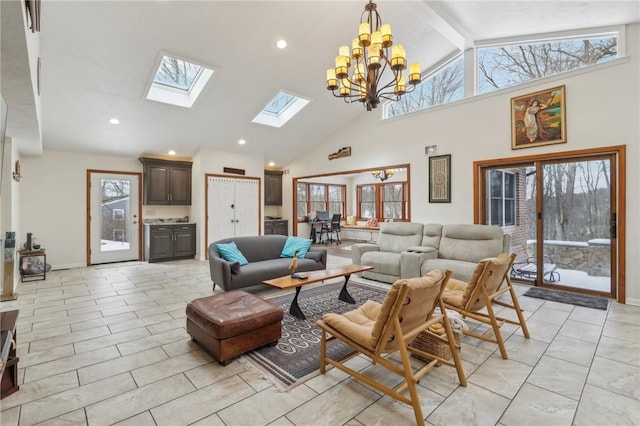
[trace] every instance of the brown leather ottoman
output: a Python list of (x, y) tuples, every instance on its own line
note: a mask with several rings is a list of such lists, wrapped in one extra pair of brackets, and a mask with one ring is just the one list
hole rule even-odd
[(224, 293), (197, 299), (188, 303), (186, 309), (186, 329), (193, 339), (209, 351), (220, 364), (226, 365), (235, 357), (267, 344), (276, 345), (281, 335), (281, 322), (283, 318), (283, 312), (281, 308), (258, 297), (244, 291), (232, 291)]

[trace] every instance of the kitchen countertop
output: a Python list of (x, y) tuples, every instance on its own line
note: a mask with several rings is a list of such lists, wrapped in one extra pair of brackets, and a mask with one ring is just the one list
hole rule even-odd
[(193, 224), (197, 224), (191, 221), (187, 218), (157, 218), (155, 219), (147, 219), (143, 220), (143, 225), (178, 225)]

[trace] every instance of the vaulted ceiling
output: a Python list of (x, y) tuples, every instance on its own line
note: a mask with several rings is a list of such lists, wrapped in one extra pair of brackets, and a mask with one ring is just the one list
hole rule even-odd
[[(41, 73), (41, 124), (36, 119), (35, 107), (28, 108), (29, 99), (17, 100), (15, 92), (25, 91), (18, 64), (25, 60), (10, 45), (21, 26), (10, 22), (2, 4), (2, 92), (10, 108), (8, 135), (18, 139), (21, 153), (37, 155), (45, 148), (117, 155), (139, 156), (142, 152), (164, 154), (171, 148), (180, 156), (190, 157), (203, 148), (263, 155), (265, 160), (282, 166), (340, 130), (360, 114), (380, 114), (365, 111), (360, 104), (347, 105), (325, 89), (325, 70), (332, 66), (338, 47), (349, 42), (354, 37), (366, 1), (55, 1), (43, 0), (40, 39)], [(409, 61), (419, 60), (425, 69), (455, 51), (472, 47), (474, 41), (636, 22), (640, 20), (638, 1), (581, 2), (577, 1), (445, 1), (379, 1), (377, 7), (384, 21), (392, 25), (395, 40), (405, 45)], [(191, 110), (144, 99), (161, 51), (213, 67), (215, 74)], [(280, 89), (312, 100), (309, 105), (279, 130), (250, 122)], [(289, 43), (285, 50), (276, 49), (276, 41), (282, 38)], [(108, 122), (113, 116), (121, 121), (116, 127)], [(241, 147), (237, 142), (241, 137), (248, 142)]]

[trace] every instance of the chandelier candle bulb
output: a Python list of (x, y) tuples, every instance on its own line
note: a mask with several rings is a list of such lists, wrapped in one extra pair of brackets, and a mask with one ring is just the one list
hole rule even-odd
[(414, 85), (420, 83), (421, 79), (420, 63), (413, 63), (410, 65), (409, 82), (409, 83)]
[(402, 70), (406, 69), (406, 53), (402, 45), (395, 45), (392, 47), (392, 51), (391, 68), (394, 70)]
[(382, 33), (379, 31), (374, 31), (371, 36), (371, 40), (372, 48), (377, 46), (379, 50), (381, 47), (382, 49)]
[(348, 73), (347, 58), (343, 56), (339, 55), (335, 57), (335, 62), (336, 66), (335, 69), (336, 77), (340, 79), (346, 78), (348, 75)]
[(371, 69), (376, 69), (380, 67), (380, 49), (379, 45), (372, 44), (369, 48), (368, 52), (369, 56), (368, 57), (369, 61), (368, 68)]
[(357, 60), (361, 58), (363, 54), (363, 48), (360, 46), (360, 42), (358, 38), (354, 38), (352, 42), (352, 57)]
[(347, 96), (350, 94), (351, 88), (349, 80), (345, 78), (340, 80), (340, 95), (343, 96)]
[(338, 88), (338, 83), (336, 75), (335, 69), (328, 69), (327, 72), (327, 89), (330, 90), (334, 90)]
[(388, 47), (392, 45), (392, 40), (391, 25), (389, 24), (385, 24), (383, 25), (382, 25), (380, 30), (382, 38), (382, 44), (384, 48)]
[(398, 76), (397, 80), (396, 81), (395, 91), (396, 95), (402, 95), (406, 93), (406, 87), (405, 80), (403, 76)]
[(367, 23), (361, 23), (359, 26), (359, 37), (360, 44), (362, 47), (366, 47), (370, 45), (370, 25)]
[(350, 54), (349, 47), (346, 45), (339, 47), (339, 55), (345, 57), (346, 59), (346, 66), (349, 67), (350, 65)]

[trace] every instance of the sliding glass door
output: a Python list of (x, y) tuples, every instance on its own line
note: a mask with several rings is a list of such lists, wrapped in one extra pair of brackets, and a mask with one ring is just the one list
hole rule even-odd
[(617, 218), (615, 155), (606, 154), (526, 161), (510, 164), (503, 160), (499, 165), (483, 167), (481, 177), (482, 206), (481, 223), (500, 227), (512, 237), (511, 249), (518, 255), (511, 273), (512, 278), (540, 286), (560, 288), (570, 291), (599, 294), (615, 297), (616, 292)]

